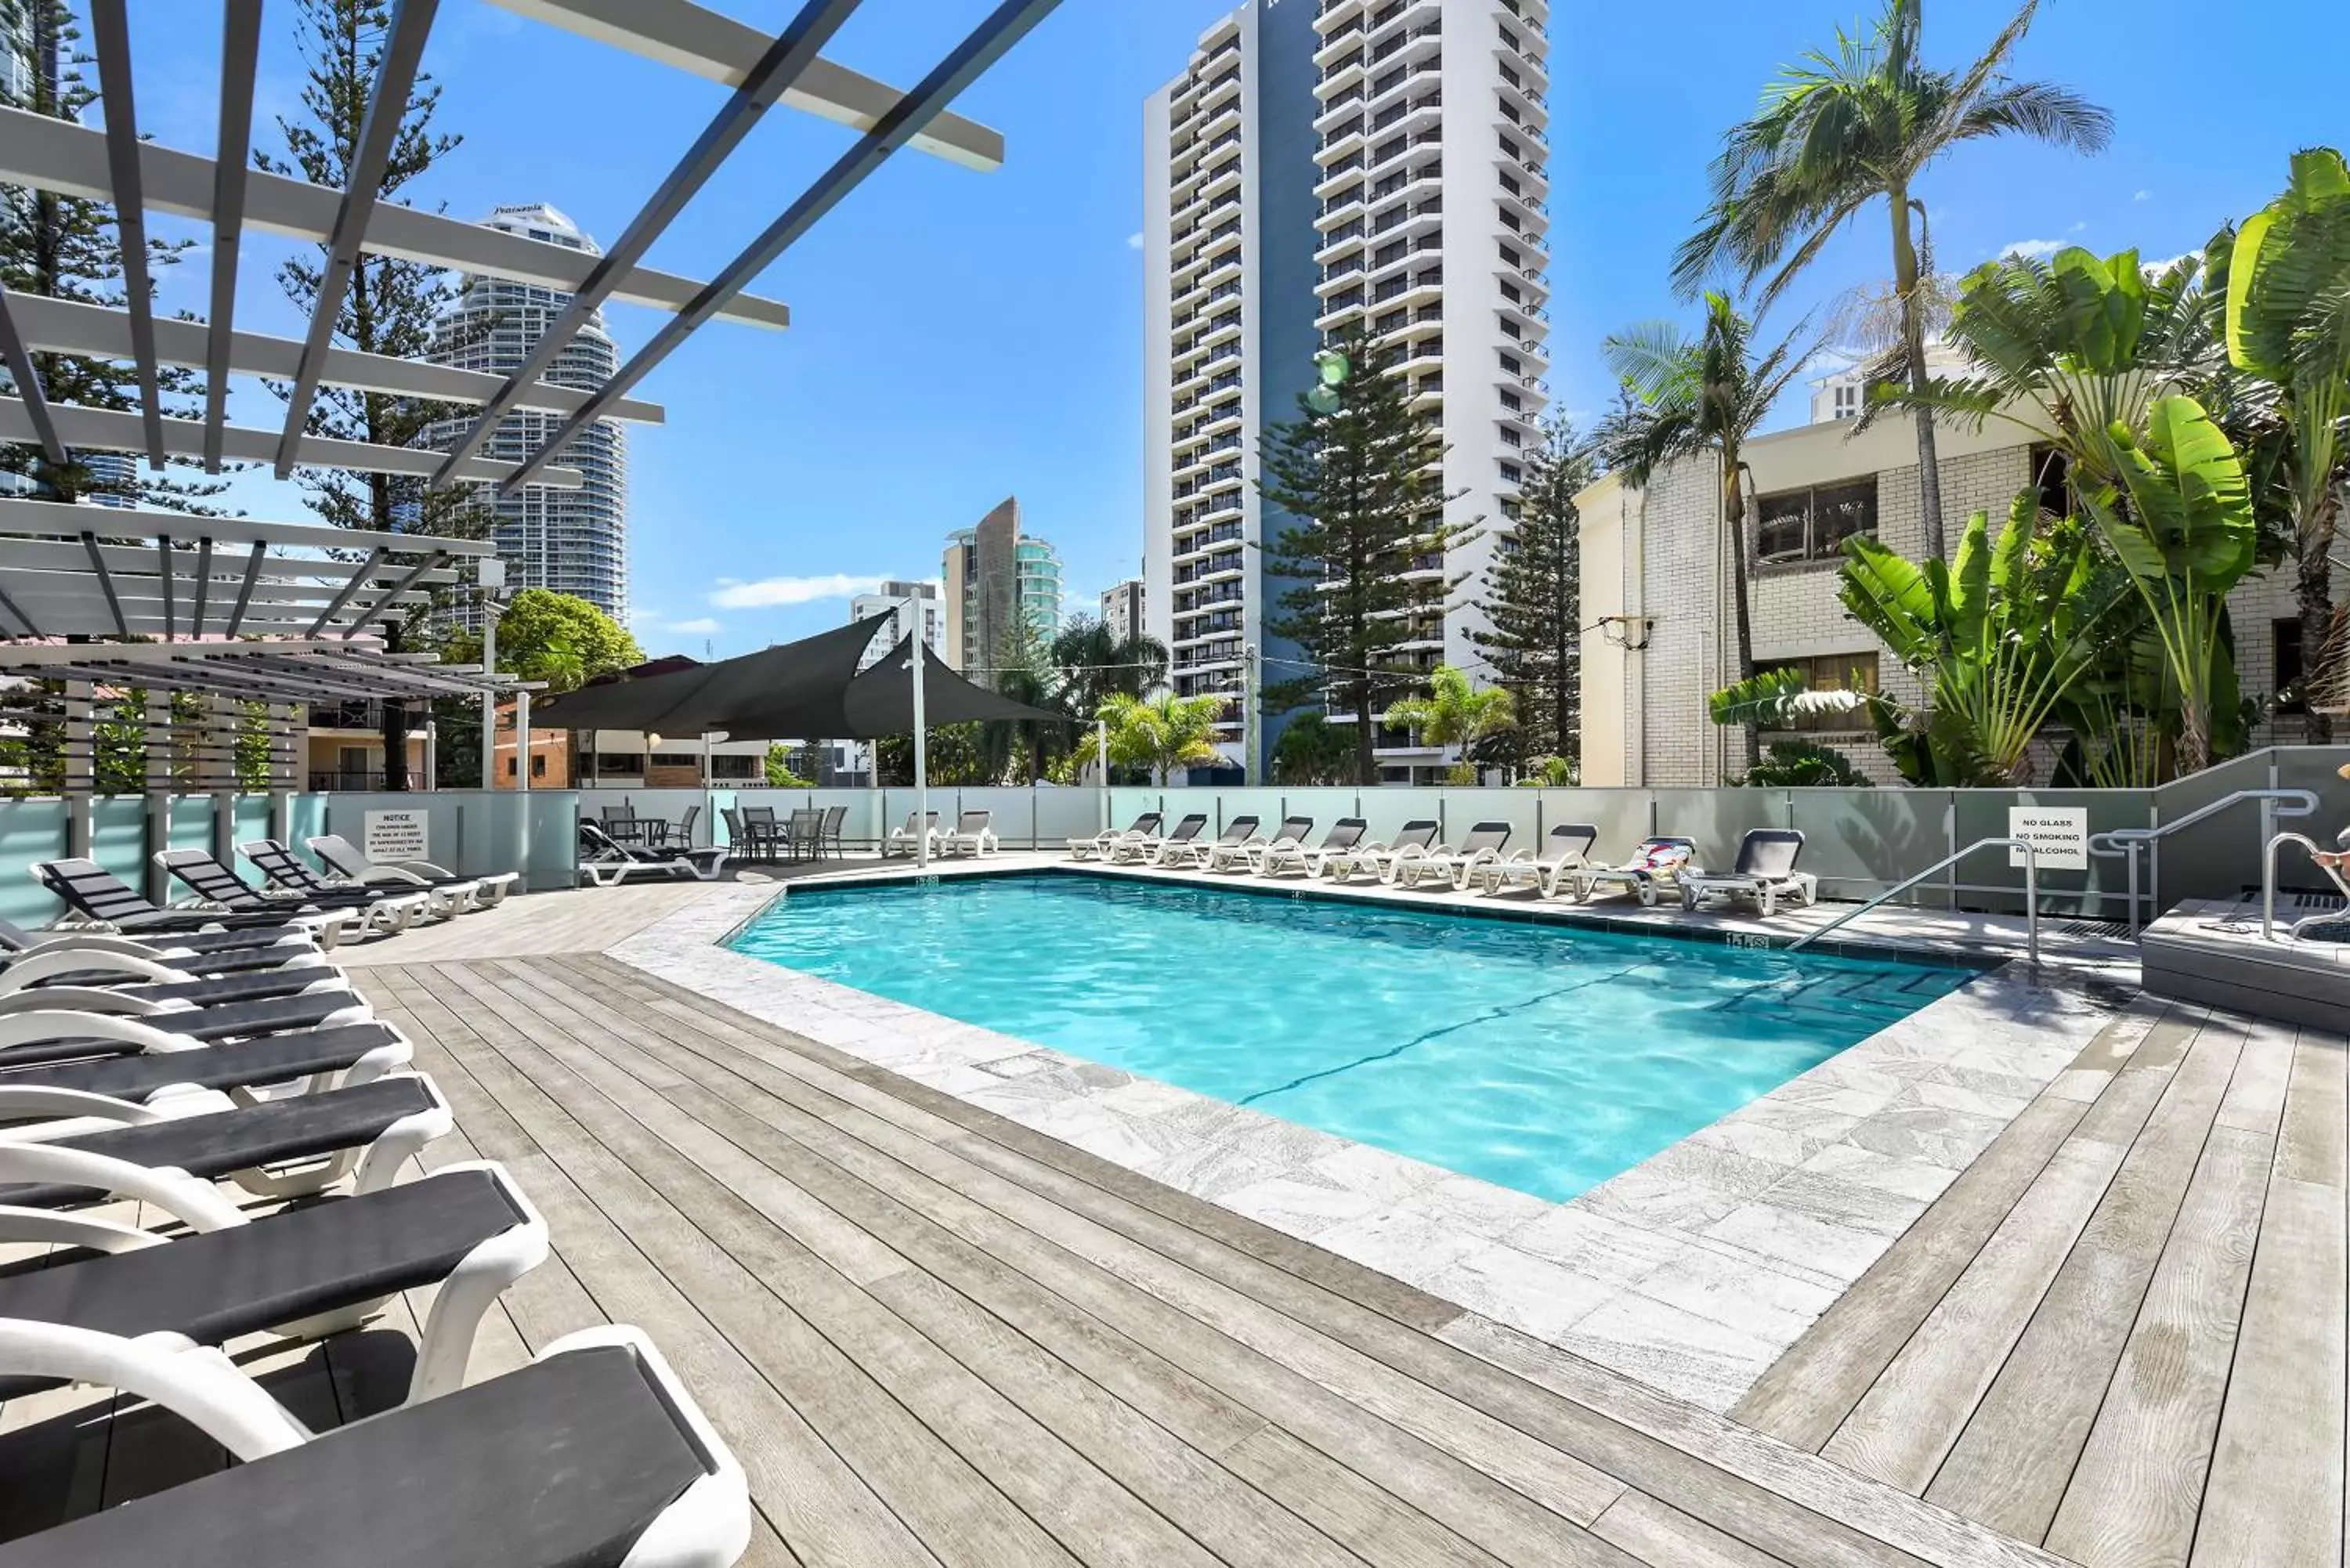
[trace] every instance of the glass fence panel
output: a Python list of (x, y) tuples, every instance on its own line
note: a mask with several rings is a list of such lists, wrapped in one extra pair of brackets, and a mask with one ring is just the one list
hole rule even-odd
[(1598, 833), (1590, 855), (1593, 859), (1613, 865), (1627, 862), (1635, 846), (1650, 835), (1654, 804), (1649, 790), (1615, 787), (1572, 787), (1529, 791), (1538, 797), (1543, 831), (1561, 823), (1582, 823), (1595, 827)]
[[(1921, 871), (1950, 853), (1950, 792), (1864, 788), (1804, 788), (1790, 790), (1790, 825), (1805, 835), (1799, 867), (1818, 876), (1823, 898), (1864, 900)], [(1900, 897), (1901, 903), (1946, 903), (1946, 879), (1938, 877)]]
[(1093, 836), (1101, 830), (1103, 813), (1101, 791), (1095, 789), (1037, 790), (1035, 819), (1039, 848), (1049, 853), (1065, 853), (1069, 839)]
[(1440, 842), (1459, 846), (1480, 823), (1505, 823), (1511, 830), (1503, 847), (1504, 854), (1538, 848), (1540, 835), (1540, 791), (1497, 788), (1448, 788), (1410, 792), (1423, 799), (1432, 799), (1436, 809), (1414, 814), (1437, 817), (1440, 826)]
[[(2148, 795), (2136, 791), (2061, 790), (1964, 790), (1953, 792), (1955, 844), (1960, 846), (1987, 836), (2007, 836), (2024, 823), (2012, 814), (2078, 811), (2088, 836), (2119, 828), (2147, 826), (2151, 815)], [(2062, 852), (2043, 857), (2038, 873), (2042, 913), (2119, 920), (2127, 918), (2127, 863), (2124, 858), (2089, 855), (2086, 867), (2064, 865)], [(2018, 852), (1986, 848), (1956, 867), (1960, 905), (2006, 913), (2022, 909), (2023, 865)], [(2257, 836), (2256, 818), (2237, 826), (2248, 846)]]
[(1206, 789), (1170, 792), (1170, 804), (1180, 803), (1182, 811), (1204, 810), (1209, 814), (1208, 832), (1220, 837), (1237, 817), (1253, 815), (1258, 818), (1258, 831), (1268, 835), (1276, 828), (1283, 815), (1283, 792), (1274, 788)]
[(234, 801), (233, 816), (234, 826), (232, 844), (238, 846), (271, 836), (271, 797), (266, 794), (239, 794)]
[(1656, 834), (1692, 838), (1696, 843), (1696, 861), (1709, 868), (1726, 868), (1734, 863), (1746, 829), (1756, 827), (1783, 827), (1788, 825), (1787, 791), (1766, 789), (1667, 789), (1655, 790)]
[[(209, 795), (180, 795), (172, 797), (169, 806), (170, 820), (168, 847), (174, 849), (196, 849), (210, 852), (213, 846), (214, 800)], [(186, 889), (175, 887), (175, 897)]]
[(122, 795), (93, 798), (90, 812), (91, 830), (90, 858), (134, 890), (147, 888), (150, 867), (147, 854), (147, 806), (143, 796)]
[(1279, 791), (1280, 807), (1266, 822), (1263, 830), (1269, 836), (1277, 831), (1281, 819), (1293, 816), (1311, 817), (1313, 825), (1307, 837), (1308, 844), (1318, 844), (1338, 819), (1357, 815), (1360, 792), (1352, 787), (1296, 787)]
[(1131, 826), (1137, 817), (1147, 812), (1159, 812), (1173, 819), (1169, 813), (1170, 796), (1182, 793), (1154, 786), (1140, 787), (1119, 786), (1110, 789), (1109, 827), (1121, 832)]
[(1025, 786), (967, 787), (956, 791), (956, 816), (942, 817), (942, 826), (951, 829), (957, 826), (962, 813), (988, 812), (989, 825), (1003, 848), (1025, 850), (1036, 846), (1036, 797), (1041, 792)]
[[(0, 877), (0, 916), (25, 926), (47, 926), (64, 913), (63, 906), (23, 870), (36, 862), (63, 858), (67, 850), (67, 806), (64, 801), (34, 798), (0, 801), (0, 864), (18, 869), (17, 875)], [(144, 878), (133, 876), (130, 885), (139, 887)]]

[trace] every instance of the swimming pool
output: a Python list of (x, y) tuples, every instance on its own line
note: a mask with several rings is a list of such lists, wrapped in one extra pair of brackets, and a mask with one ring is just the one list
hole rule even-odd
[(747, 955), (1557, 1201), (1574, 1197), (1963, 984), (1973, 971), (1906, 961), (1728, 947), (1713, 943), (1061, 872), (794, 891), (739, 932), (729, 945)]

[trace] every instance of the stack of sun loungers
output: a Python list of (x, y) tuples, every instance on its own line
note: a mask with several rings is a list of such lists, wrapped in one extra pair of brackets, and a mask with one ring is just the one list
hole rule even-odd
[[(400, 1029), (378, 1016), (328, 952), (335, 932), (394, 914), (378, 893), (301, 881), (267, 909), (218, 883), (219, 863), (177, 856), (164, 864), (226, 909), (159, 909), (86, 860), (37, 867), (85, 925), (35, 932), (0, 921), (0, 1240), (15, 1244), (0, 1274), (0, 1402), (60, 1391), (89, 1431), (142, 1405), (234, 1460), (225, 1469), (1, 1544), (0, 1568), (109, 1563), (242, 1568), (265, 1564), (645, 1564), (723, 1568), (746, 1551), (751, 1526), (743, 1472), (646, 1336), (618, 1325), (555, 1339), (523, 1368), (465, 1383), (475, 1331), (504, 1291), (548, 1256), (548, 1228), (515, 1177), (494, 1162), (454, 1161), (421, 1173), (412, 1158), (453, 1127), (449, 1108)], [(432, 1291), (401, 1404), (317, 1433), (223, 1353), (258, 1334), (302, 1343), (358, 1327), (401, 1292)], [(423, 919), (484, 897), (447, 880), (421, 897)]]

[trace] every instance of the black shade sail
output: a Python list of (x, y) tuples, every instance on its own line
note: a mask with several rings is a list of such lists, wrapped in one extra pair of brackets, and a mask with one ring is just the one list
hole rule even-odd
[[(681, 738), (720, 732), (733, 739), (868, 739), (912, 732), (911, 641), (903, 641), (861, 674), (857, 667), (875, 636), (891, 618), (884, 614), (792, 644), (661, 675), (591, 686), (536, 704), (533, 722), (574, 730), (628, 730)], [(1028, 706), (970, 682), (932, 658), (923, 660), (925, 719), (931, 727), (977, 720), (1066, 721), (1066, 716)]]

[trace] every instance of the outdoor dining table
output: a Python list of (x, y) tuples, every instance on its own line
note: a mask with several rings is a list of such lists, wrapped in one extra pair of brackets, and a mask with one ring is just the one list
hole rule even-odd
[(669, 833), (669, 820), (663, 817), (640, 815), (630, 818), (608, 819), (604, 825), (606, 830), (616, 841), (656, 846), (665, 842)]

